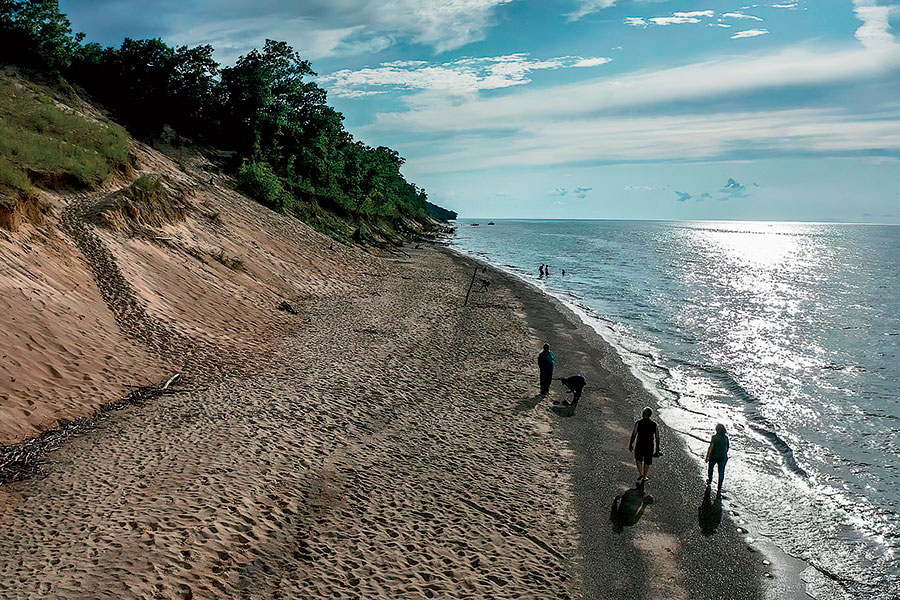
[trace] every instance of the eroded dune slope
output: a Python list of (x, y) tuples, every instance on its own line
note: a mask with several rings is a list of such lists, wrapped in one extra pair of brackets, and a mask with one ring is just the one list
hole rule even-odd
[[(340, 292), (353, 284), (355, 273), (372, 268), (365, 252), (336, 243), (295, 219), (276, 214), (240, 194), (198, 154), (179, 165), (153, 149), (134, 142), (135, 173), (116, 179), (98, 192), (40, 192), (51, 209), (42, 226), (25, 223), (15, 232), (0, 230), (0, 306), (5, 324), (0, 330), (3, 369), (0, 378), (0, 444), (10, 444), (35, 435), (60, 421), (89, 415), (101, 405), (121, 397), (125, 385), (154, 382), (174, 372), (185, 372), (197, 379), (224, 369), (248, 369), (268, 352), (266, 341), (298, 316), (276, 308), (283, 302), (302, 308), (303, 300)], [(142, 175), (165, 181), (168, 189), (178, 189), (184, 219), (147, 225), (147, 221), (97, 218), (103, 206)]]

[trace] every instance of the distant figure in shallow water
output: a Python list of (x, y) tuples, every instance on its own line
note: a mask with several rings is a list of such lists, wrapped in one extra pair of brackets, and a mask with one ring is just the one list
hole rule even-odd
[(542, 263), (539, 268), (540, 277), (543, 277), (545, 273), (544, 274), (544, 269), (545, 265)]
[(729, 442), (725, 427), (721, 424), (716, 424), (716, 433), (712, 436), (706, 456), (706, 462), (709, 464), (708, 469), (707, 488), (711, 485), (714, 470), (714, 466), (718, 465), (718, 490), (721, 491), (724, 475), (725, 466), (728, 458)]
[(543, 350), (538, 356), (537, 360), (540, 376), (540, 394), (546, 396), (549, 392), (550, 385), (552, 381), (552, 376), (555, 365), (555, 357), (548, 344), (544, 343)]
[(567, 275), (566, 274), (566, 273), (565, 269), (562, 269), (561, 274), (563, 276)]
[(564, 406), (577, 406), (582, 394), (582, 392), (586, 384), (586, 381), (583, 375), (577, 374), (562, 378), (558, 378), (563, 384), (569, 392), (574, 394), (571, 403), (564, 400), (561, 404)]
[[(648, 472), (654, 456), (659, 456), (660, 452), (659, 445), (659, 436), (657, 424), (651, 419), (652, 411), (651, 407), (645, 407), (642, 412), (642, 418), (635, 423), (630, 439), (629, 450), (634, 452), (639, 477), (637, 482), (641, 483), (648, 480)], [(654, 449), (654, 439), (655, 441), (655, 452)]]

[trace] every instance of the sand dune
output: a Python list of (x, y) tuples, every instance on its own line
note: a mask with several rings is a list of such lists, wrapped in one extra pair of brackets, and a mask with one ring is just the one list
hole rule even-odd
[[(45, 227), (26, 225), (17, 233), (0, 232), (0, 307), (8, 324), (0, 332), (5, 371), (0, 380), (0, 443), (8, 444), (37, 434), (60, 421), (84, 416), (122, 395), (123, 384), (148, 383), (180, 370), (197, 376), (261, 362), (254, 347), (285, 327), (291, 319), (274, 308), (283, 300), (296, 303), (351, 287), (356, 272), (366, 269), (367, 254), (330, 241), (296, 220), (277, 215), (229, 189), (227, 179), (217, 176), (220, 185), (200, 185), (208, 175), (199, 168), (187, 176), (165, 157), (142, 144), (137, 146), (138, 173), (161, 174), (192, 189), (192, 207), (185, 222), (136, 234), (97, 227), (86, 217), (94, 205), (127, 181), (114, 182), (104, 191), (88, 194), (44, 194), (55, 210)], [(242, 268), (236, 271), (216, 261), (215, 254), (241, 259)]]

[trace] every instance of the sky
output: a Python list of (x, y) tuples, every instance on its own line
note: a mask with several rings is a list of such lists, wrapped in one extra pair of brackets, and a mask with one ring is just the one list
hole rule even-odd
[(227, 65), (268, 38), (286, 40), (310, 60), (331, 103), (345, 115), (348, 131), (367, 144), (391, 146), (406, 158), (404, 176), (427, 190), (430, 200), (472, 218), (731, 219), (900, 223), (900, 39), (892, 27), (900, 23), (900, 0), (777, 0), (747, 5), (740, 0), (323, 0), (157, 0), (151, 4), (140, 0), (60, 0), (60, 7), (90, 40), (116, 46), (124, 38), (160, 37), (174, 45), (213, 44), (219, 61)]

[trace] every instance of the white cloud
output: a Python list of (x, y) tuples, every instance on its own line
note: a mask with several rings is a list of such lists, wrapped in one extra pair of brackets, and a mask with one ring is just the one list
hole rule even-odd
[(519, 131), (513, 136), (484, 134), (459, 137), (452, 153), (410, 159), (407, 168), (417, 174), (511, 167), (558, 165), (581, 162), (704, 161), (733, 157), (751, 148), (761, 148), (774, 153), (849, 153), (876, 149), (900, 152), (900, 119), (874, 119), (849, 117), (841, 111), (820, 109), (796, 110), (622, 118), (605, 117), (568, 122), (546, 122), (520, 123)]
[(484, 39), (485, 31), (490, 27), (494, 9), (514, 0), (389, 0), (385, 2), (374, 2), (375, 14), (380, 16), (376, 22), (390, 31), (410, 32), (413, 41), (432, 46), (439, 52), (460, 47), (472, 42)]
[(700, 19), (694, 17), (674, 16), (669, 17), (659, 17), (651, 18), (648, 20), (654, 24), (664, 26), (676, 24), (680, 24), (697, 23), (701, 22)]
[(715, 13), (711, 10), (703, 10), (701, 11), (679, 12), (673, 13), (673, 16), (678, 17), (693, 18), (697, 17), (701, 17), (712, 18)]
[(742, 94), (760, 90), (871, 79), (900, 68), (900, 53), (876, 51), (865, 48), (831, 50), (815, 47), (798, 46), (771, 53), (746, 54), (720, 58), (667, 69), (642, 71), (615, 77), (602, 77), (545, 89), (525, 89), (517, 93), (493, 98), (472, 98), (463, 102), (453, 102), (438, 97), (419, 104), (414, 111), (380, 114), (376, 123), (379, 128), (418, 131), (475, 131), (497, 127), (505, 129), (508, 123), (545, 120), (551, 115), (556, 119), (575, 119), (605, 111), (656, 105), (727, 95)]
[(892, 34), (889, 20), (892, 15), (897, 13), (900, 9), (899, 5), (880, 6), (873, 0), (854, 0), (854, 11), (858, 19), (864, 23), (856, 32), (856, 37), (865, 47), (877, 50), (895, 50), (899, 47)]
[(743, 19), (759, 21), (763, 21), (762, 18), (756, 16), (738, 12), (731, 12), (720, 15), (724, 18)]
[(776, 4), (769, 5), (773, 8), (782, 9), (792, 9), (797, 7), (798, 5), (795, 1), (794, 3)]
[(593, 58), (582, 58), (578, 60), (572, 65), (573, 67), (582, 68), (600, 66), (612, 61), (612, 59), (607, 57), (595, 57)]
[(769, 34), (770, 32), (766, 29), (751, 29), (738, 32), (731, 36), (731, 39), (740, 39), (745, 38), (756, 37)]
[(472, 94), (480, 90), (500, 89), (530, 83), (530, 74), (535, 71), (568, 68), (587, 68), (600, 66), (612, 60), (605, 57), (583, 57), (567, 56), (543, 60), (531, 58), (528, 54), (515, 54), (506, 56), (468, 58), (440, 63), (431, 63), (424, 61), (396, 61), (357, 70), (343, 70), (321, 77), (320, 81), (326, 89), (339, 96), (352, 97), (375, 94), (393, 90), (419, 90), (440, 91), (455, 95)]
[[(493, 24), (496, 9), (515, 0), (305, 0), (301, 2), (268, 2), (264, 12), (256, 3), (228, 2), (215, 3), (210, 9), (207, 4), (191, 3), (166, 15), (170, 22), (166, 38), (177, 44), (214, 44), (221, 60), (228, 62), (263, 42), (268, 37), (287, 41), (312, 59), (341, 54), (363, 54), (377, 51), (401, 41), (423, 44), (440, 52), (453, 49), (484, 39), (487, 31)], [(181, 23), (202, 23), (186, 29)]]
[(671, 16), (649, 17), (628, 17), (623, 21), (627, 25), (637, 27), (646, 27), (650, 24), (662, 26), (681, 24), (691, 24), (700, 23), (702, 18), (712, 18), (716, 14), (711, 10), (699, 10), (701, 11), (675, 12)]
[[(856, 13), (862, 22), (857, 35), (861, 43), (840, 47), (803, 44), (780, 49), (724, 56), (673, 68), (641, 71), (542, 88), (531, 86), (485, 97), (476, 93), (453, 97), (445, 93), (415, 93), (406, 97), (408, 110), (378, 114), (374, 122), (359, 132), (373, 138), (392, 134), (425, 141), (422, 147), (434, 148), (434, 154), (411, 156), (407, 166), (410, 175), (497, 167), (559, 165), (586, 162), (703, 161), (746, 156), (750, 153), (799, 154), (838, 154), (874, 152), (900, 152), (900, 104), (883, 105), (883, 115), (871, 110), (856, 116), (846, 106), (775, 110), (711, 110), (719, 97), (737, 97), (769, 90), (775, 98), (780, 90), (797, 87), (835, 84), (849, 86), (900, 73), (900, 49), (890, 34), (883, 12), (860, 10)], [(528, 79), (515, 64), (536, 60), (521, 54), (504, 71), (504, 77), (513, 83)], [(684, 107), (675, 115), (653, 113), (674, 103)], [(692, 114), (689, 109), (691, 102), (704, 102)], [(548, 59), (537, 63), (556, 64), (563, 59)], [(871, 8), (859, 2), (857, 8)]]
[(569, 21), (576, 21), (590, 14), (592, 14), (615, 5), (616, 0), (577, 0), (577, 7), (572, 12), (567, 14), (566, 16)]

